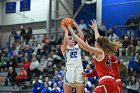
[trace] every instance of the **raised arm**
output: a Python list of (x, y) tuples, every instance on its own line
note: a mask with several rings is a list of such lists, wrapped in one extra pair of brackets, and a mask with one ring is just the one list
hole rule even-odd
[(76, 28), (81, 39), (84, 40), (84, 35), (82, 31), (75, 21), (73, 21)]
[(94, 20), (91, 20), (91, 25), (89, 25), (92, 29), (93, 31), (94, 29), (95, 37), (96, 41), (99, 36), (100, 38), (100, 35), (98, 31), (96, 20), (92, 19)]
[(87, 51), (91, 53), (94, 53), (95, 55), (102, 54), (102, 50), (98, 48), (92, 47), (91, 46), (87, 44), (75, 34), (71, 26), (68, 26), (68, 28), (70, 32), (73, 37), (78, 43), (80, 47)]
[(67, 43), (68, 39), (68, 31), (65, 27), (61, 26), (61, 27), (64, 31), (65, 33), (63, 43), (61, 46), (61, 51), (63, 55), (67, 47), (68, 41)]

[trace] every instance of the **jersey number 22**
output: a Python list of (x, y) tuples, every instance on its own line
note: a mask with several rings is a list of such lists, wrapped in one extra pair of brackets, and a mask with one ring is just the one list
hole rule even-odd
[(73, 58), (77, 58), (77, 52), (70, 52), (70, 57)]

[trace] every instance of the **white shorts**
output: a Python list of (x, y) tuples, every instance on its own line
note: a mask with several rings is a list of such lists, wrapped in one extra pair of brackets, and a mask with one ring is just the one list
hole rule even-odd
[(65, 69), (64, 82), (66, 84), (77, 84), (75, 83), (80, 84), (84, 84), (84, 78), (81, 74), (83, 71), (83, 67), (81, 66), (70, 65), (66, 65)]

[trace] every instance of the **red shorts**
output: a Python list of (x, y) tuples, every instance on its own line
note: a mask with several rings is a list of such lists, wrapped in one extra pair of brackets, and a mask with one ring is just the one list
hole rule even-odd
[(118, 88), (115, 80), (110, 78), (105, 78), (107, 79), (104, 79), (100, 81), (98, 86), (94, 89), (93, 93), (118, 93)]
[(117, 93), (122, 93), (122, 82), (120, 81), (121, 82), (116, 82), (118, 87), (119, 92)]

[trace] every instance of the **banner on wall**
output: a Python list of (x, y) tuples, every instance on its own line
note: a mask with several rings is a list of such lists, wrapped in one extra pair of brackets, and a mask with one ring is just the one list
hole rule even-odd
[(20, 3), (20, 9), (21, 13), (23, 11), (30, 11), (30, 8), (31, 0), (21, 0)]
[(6, 14), (15, 13), (16, 13), (16, 2), (6, 2)]

